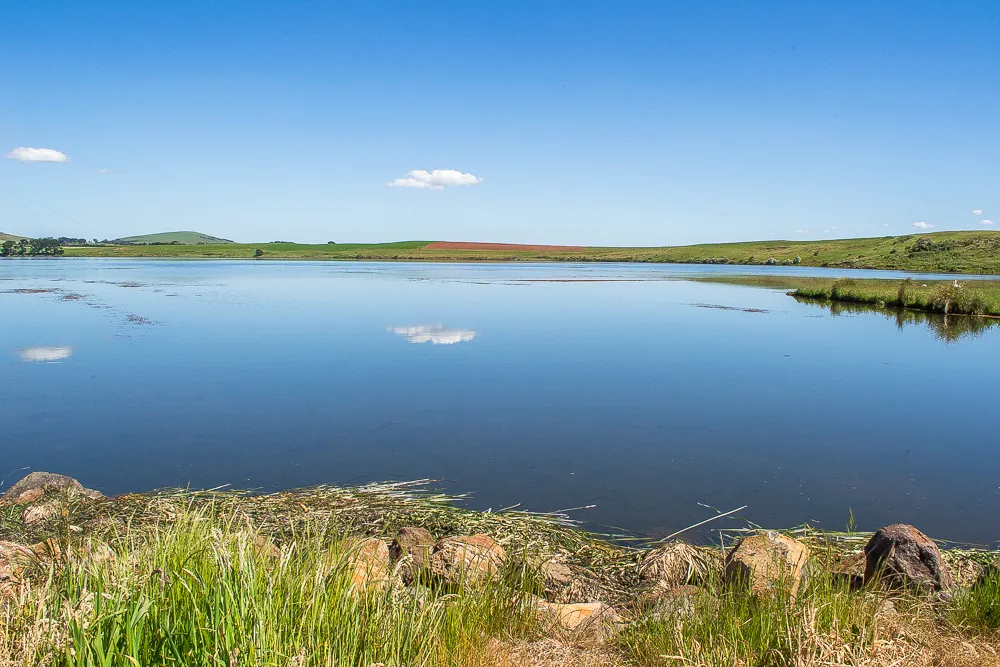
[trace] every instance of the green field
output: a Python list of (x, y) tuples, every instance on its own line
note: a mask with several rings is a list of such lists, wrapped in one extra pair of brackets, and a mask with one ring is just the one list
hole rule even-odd
[(209, 244), (222, 244), (233, 243), (232, 241), (193, 231), (177, 231), (134, 236), (121, 238), (116, 240), (117, 242), (138, 244), (171, 243), (186, 245)]
[(664, 247), (599, 247), (536, 250), (508, 249), (500, 250), (428, 249), (429, 240), (376, 244), (221, 243), (200, 245), (130, 246), (103, 245), (65, 249), (68, 257), (250, 258), (260, 248), (263, 259), (482, 261), (574, 261), (686, 263), (754, 265), (787, 264), (841, 268), (892, 269), (913, 271), (1000, 274), (1000, 231), (967, 231), (871, 238), (818, 241), (768, 241)]

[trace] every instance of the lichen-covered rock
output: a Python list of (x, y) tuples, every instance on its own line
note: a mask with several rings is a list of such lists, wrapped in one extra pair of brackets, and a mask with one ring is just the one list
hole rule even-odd
[(649, 551), (638, 566), (638, 574), (640, 579), (647, 583), (669, 588), (689, 584), (706, 582), (712, 574), (721, 572), (722, 560), (714, 551), (693, 546), (682, 541), (672, 541)]
[(745, 587), (753, 594), (759, 597), (771, 596), (777, 593), (786, 593), (792, 597), (796, 596), (801, 583), (803, 570), (809, 556), (809, 550), (803, 543), (785, 535), (769, 531), (744, 538), (728, 554), (725, 564), (725, 581), (731, 585)]
[(47, 494), (59, 491), (66, 491), (73, 496), (81, 496), (86, 498), (99, 499), (105, 497), (101, 493), (95, 490), (85, 488), (75, 479), (66, 475), (37, 471), (29, 474), (10, 487), (0, 498), (0, 505), (29, 504), (39, 501)]
[(953, 584), (952, 578), (935, 542), (913, 526), (906, 524), (894, 524), (880, 529), (874, 534), (864, 548), (866, 563), (864, 578), (866, 582), (879, 581), (887, 587), (917, 589), (925, 592), (940, 591), (951, 588)]
[(389, 567), (389, 550), (387, 546), (382, 540), (375, 538), (367, 538), (350, 543), (347, 555), (352, 584), (359, 590), (382, 586), (388, 581)]
[(496, 574), (506, 559), (506, 554), (502, 546), (486, 535), (479, 535), (443, 538), (437, 542), (430, 558), (430, 572), (450, 584), (471, 583), (478, 583), (488, 579)]
[(431, 556), (435, 543), (433, 536), (428, 530), (418, 527), (402, 527), (398, 532), (390, 548), (390, 557), (396, 564), (397, 571), (403, 582), (409, 585), (420, 578), (421, 574), (429, 569)]

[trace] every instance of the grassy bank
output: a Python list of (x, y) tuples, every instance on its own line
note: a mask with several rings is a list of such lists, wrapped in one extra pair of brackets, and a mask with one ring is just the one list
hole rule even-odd
[(1000, 281), (985, 280), (955, 281), (926, 281), (910, 279), (898, 280), (773, 276), (720, 276), (697, 279), (701, 281), (791, 290), (791, 294), (798, 298), (861, 304), (882, 308), (901, 308), (941, 314), (955, 314), (1000, 317)]
[[(410, 484), (345, 489), (325, 487), (266, 495), (172, 492), (125, 496), (108, 500), (82, 500), (66, 495), (0, 508), (0, 539), (33, 546), (17, 574), (1, 581), (5, 599), (0, 607), (0, 665), (261, 665), (290, 666), (554, 665), (998, 665), (999, 592), (995, 576), (984, 586), (968, 587), (994, 557), (993, 553), (953, 550), (944, 554), (965, 585), (953, 599), (944, 600), (854, 585), (849, 571), (867, 535), (793, 531), (812, 550), (807, 579), (795, 598), (779, 591), (761, 600), (726, 584), (720, 570), (724, 545), (682, 551), (679, 586), (670, 589), (650, 588), (638, 569), (649, 548), (620, 546), (572, 528), (563, 517), (516, 512), (482, 513), (457, 508), (447, 497), (425, 493)], [(358, 537), (389, 539), (404, 525), (422, 526), (438, 536), (486, 533), (503, 545), (508, 557), (493, 577), (478, 583), (449, 584), (426, 579), (406, 587), (399, 582), (360, 588), (352, 578), (352, 557)], [(554, 602), (599, 601), (616, 609), (618, 617), (605, 635), (577, 634), (537, 610), (542, 597)], [(544, 563), (561, 562), (572, 576), (557, 586), (550, 581)]]
[(288, 243), (106, 246), (66, 247), (66, 256), (90, 257), (251, 258), (260, 249), (262, 259), (467, 261), (571, 261), (687, 263), (761, 265), (791, 265), (904, 270), (913, 271), (1000, 274), (1000, 232), (973, 232), (969, 231), (854, 239), (815, 241), (768, 241), (664, 247), (597, 247), (535, 250), (527, 249), (508, 249), (492, 250), (427, 248), (430, 242), (420, 241), (380, 244), (303, 244)]

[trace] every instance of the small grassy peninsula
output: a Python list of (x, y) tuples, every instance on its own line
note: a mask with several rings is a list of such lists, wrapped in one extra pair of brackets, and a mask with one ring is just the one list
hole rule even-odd
[(1000, 281), (988, 280), (967, 280), (926, 281), (909, 278), (900, 280), (774, 276), (713, 276), (697, 279), (701, 281), (791, 290), (789, 294), (798, 298), (860, 304), (881, 308), (902, 308), (946, 315), (955, 314), (960, 315), (1000, 317)]
[(806, 528), (788, 531), (737, 531), (715, 546), (696, 546), (677, 541), (621, 546), (574, 528), (565, 517), (514, 511), (476, 512), (454, 506), (453, 499), (428, 492), (422, 484), (386, 484), (351, 488), (319, 487), (262, 495), (228, 492), (164, 491), (107, 498), (62, 475), (33, 473), (7, 490), (0, 502), (0, 664), (80, 666), (188, 665), (349, 666), (689, 665), (694, 666), (918, 665), (951, 667), (1000, 664), (1000, 576), (994, 552), (940, 547), (911, 526), (894, 525), (872, 534), (820, 532)]

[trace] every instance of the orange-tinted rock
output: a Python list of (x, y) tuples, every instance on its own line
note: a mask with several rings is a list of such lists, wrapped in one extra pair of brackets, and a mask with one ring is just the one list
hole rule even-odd
[(488, 535), (479, 535), (444, 538), (438, 541), (430, 558), (430, 570), (432, 574), (452, 584), (481, 582), (495, 575), (503, 564), (506, 558), (505, 550)]

